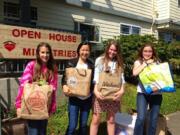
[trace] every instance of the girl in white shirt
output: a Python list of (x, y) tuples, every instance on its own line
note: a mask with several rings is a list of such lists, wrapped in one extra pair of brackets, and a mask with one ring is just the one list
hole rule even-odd
[(107, 112), (107, 129), (108, 135), (114, 135), (115, 133), (115, 114), (120, 108), (120, 100), (124, 92), (124, 79), (123, 75), (118, 78), (122, 80), (122, 84), (118, 92), (117, 91), (114, 95), (113, 101), (110, 101), (104, 100), (104, 96), (99, 92), (98, 88), (99, 78), (99, 74), (103, 71), (107, 71), (113, 73), (123, 72), (123, 65), (122, 58), (120, 52), (119, 44), (115, 41), (113, 40), (108, 43), (105, 53), (103, 55), (96, 59), (95, 65), (94, 82), (95, 83), (94, 90), (94, 94), (95, 94), (93, 102), (93, 114), (91, 123), (90, 128), (90, 135), (97, 135), (98, 129), (100, 123), (101, 113), (103, 112)]

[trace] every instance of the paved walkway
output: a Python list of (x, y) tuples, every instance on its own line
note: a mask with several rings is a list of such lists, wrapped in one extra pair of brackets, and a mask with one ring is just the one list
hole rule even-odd
[(167, 115), (167, 125), (169, 132), (170, 130), (171, 135), (180, 135), (180, 111)]

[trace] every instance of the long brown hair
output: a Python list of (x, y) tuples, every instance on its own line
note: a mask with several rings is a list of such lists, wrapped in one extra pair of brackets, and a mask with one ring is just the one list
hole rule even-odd
[(116, 41), (115, 40), (111, 40), (107, 42), (105, 53), (103, 54), (104, 58), (103, 57), (103, 62), (105, 65), (105, 69), (109, 68), (108, 67), (108, 63), (110, 60), (108, 52), (109, 52), (109, 47), (110, 49), (111, 45), (114, 45), (115, 46), (117, 51), (117, 55), (115, 56), (113, 60), (115, 60), (117, 62), (116, 67), (116, 72), (120, 70), (121, 71), (123, 71), (123, 60), (121, 52), (120, 44)]
[[(53, 56), (51, 47), (48, 43), (44, 42), (42, 42), (38, 44), (36, 51), (36, 61), (34, 69), (33, 80), (33, 81), (37, 81), (41, 79), (43, 79), (47, 81), (52, 78), (53, 78), (54, 74), (54, 72), (57, 72), (57, 67), (56, 69), (55, 62)], [(41, 46), (42, 48), (43, 46), (47, 48), (48, 48), (49, 52), (49, 60), (48, 60), (46, 65), (47, 67), (47, 71), (46, 73), (42, 73), (41, 70), (43, 64), (39, 54)]]
[(145, 47), (151, 47), (152, 49), (152, 58), (154, 61), (155, 62), (161, 61), (160, 60), (157, 55), (155, 49), (153, 45), (153, 43), (144, 43), (143, 45), (139, 50), (138, 55), (138, 59), (140, 62), (141, 64), (143, 61), (143, 51)]

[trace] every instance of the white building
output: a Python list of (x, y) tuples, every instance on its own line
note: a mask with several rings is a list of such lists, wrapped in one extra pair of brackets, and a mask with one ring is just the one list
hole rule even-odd
[[(40, 28), (55, 29), (72, 32), (81, 33), (83, 38), (88, 40), (94, 43), (100, 43), (104, 40), (116, 36), (123, 34), (142, 34), (140, 35), (149, 34), (153, 34), (157, 37), (162, 37), (165, 41), (170, 42), (173, 40), (180, 40), (180, 0), (0, 0), (0, 22), (5, 24), (22, 25)], [(101, 49), (101, 45), (96, 44), (95, 49)], [(28, 22), (28, 17), (29, 13), (27, 9), (30, 9), (30, 13), (31, 15)], [(23, 7), (23, 1), (25, 4)], [(29, 25), (26, 25), (27, 21)], [(26, 21), (21, 21), (24, 19)]]

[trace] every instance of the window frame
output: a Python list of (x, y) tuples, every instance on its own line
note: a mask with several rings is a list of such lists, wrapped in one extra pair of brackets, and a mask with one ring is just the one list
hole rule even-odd
[(101, 32), (101, 27), (98, 25), (91, 23), (83, 22), (75, 21), (74, 24), (77, 23), (77, 26), (73, 26), (78, 28), (74, 28), (76, 29), (76, 32), (80, 33), (80, 24), (89, 25), (90, 26), (99, 27), (99, 37), (98, 41), (89, 41), (87, 42), (94, 43), (100, 43), (101, 41), (101, 34), (100, 30)]
[[(3, 4), (4, 12), (3, 10), (4, 14), (2, 14), (6, 17), (14, 18), (18, 18), (16, 19), (20, 18), (20, 14), (19, 10), (20, 12), (19, 4), (15, 3), (8, 2), (4, 1), (4, 6)], [(14, 14), (8, 12), (8, 8), (12, 8), (10, 7), (18, 8), (16, 9), (17, 11), (16, 10), (17, 14), (14, 13)]]
[[(137, 25), (130, 24), (124, 23), (120, 23), (120, 32), (119, 30), (121, 36), (122, 35), (129, 35), (133, 34), (132, 30), (134, 26), (134, 28), (139, 28), (139, 32), (138, 35), (142, 35), (141, 34), (142, 27), (141, 27)], [(124, 33), (123, 34), (121, 30), (122, 28), (121, 27), (122, 25), (130, 27), (129, 32), (129, 34)]]
[[(3, 13), (4, 11), (3, 16), (5, 17), (3, 17), (5, 22), (12, 23), (16, 23), (20, 22), (20, 4), (18, 3), (4, 1), (3, 6), (4, 10)], [(31, 21), (30, 19), (31, 23), (32, 24), (36, 24), (38, 20), (38, 8), (33, 6), (30, 6), (31, 10), (30, 8), (30, 13), (31, 17), (30, 15)], [(9, 15), (8, 16), (8, 11), (4, 9), (7, 8), (9, 8), (7, 7), (12, 5), (17, 6), (18, 11), (18, 15), (16, 17)], [(33, 10), (37, 11), (35, 12), (37, 13), (33, 13)], [(31, 16), (34, 15), (35, 15), (35, 17)]]

